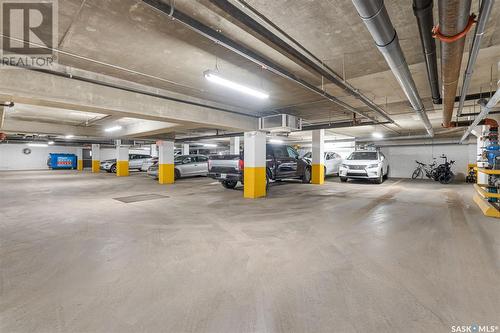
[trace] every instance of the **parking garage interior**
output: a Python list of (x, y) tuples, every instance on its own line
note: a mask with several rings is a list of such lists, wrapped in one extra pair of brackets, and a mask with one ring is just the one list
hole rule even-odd
[(0, 192), (0, 332), (498, 332), (500, 324), (500, 148), (498, 134), (500, 90), (500, 7), (494, 0), (471, 1), (459, 0), (339, 0), (67, 0), (27, 1), (0, 0)]

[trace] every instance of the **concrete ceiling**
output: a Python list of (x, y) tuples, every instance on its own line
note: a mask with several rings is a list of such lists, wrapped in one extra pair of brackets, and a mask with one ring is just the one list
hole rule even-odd
[[(266, 70), (200, 35), (162, 13), (156, 11), (139, 0), (59, 0), (59, 65), (81, 70), (176, 94), (237, 110), (241, 113), (258, 116), (272, 113), (285, 112), (303, 117), (306, 123), (325, 122), (351, 119), (351, 113), (296, 84)], [(406, 133), (422, 131), (423, 126), (415, 117), (403, 93), (349, 0), (245, 0), (252, 6), (340, 74), (345, 73), (348, 81), (392, 115), (401, 127), (398, 131)], [(217, 30), (280, 65), (297, 76), (325, 90), (331, 94), (372, 115), (364, 105), (335, 86), (326, 82), (322, 86), (322, 78), (289, 59), (245, 30), (232, 19), (210, 4), (209, 0), (175, 0), (175, 8)], [(160, 121), (166, 125), (163, 131), (149, 124), (140, 136), (160, 137), (173, 131), (186, 136), (209, 132), (222, 127), (205, 119), (196, 124), (185, 120), (155, 118), (156, 114), (146, 115), (147, 110), (141, 113), (100, 113), (95, 110), (87, 114), (70, 108), (64, 109), (64, 116), (60, 116), (62, 107), (51, 111), (41, 106), (17, 106), (7, 118), (77, 126), (88, 121), (112, 116), (115, 124), (140, 127), (144, 121)], [(420, 93), (423, 98), (434, 126), (440, 127), (440, 106), (432, 106), (418, 31), (410, 0), (400, 1), (391, 0), (385, 2)], [(498, 76), (497, 63), (500, 59), (500, 6), (495, 6), (489, 21), (469, 93), (488, 91)], [(207, 82), (203, 76), (204, 70), (217, 68), (224, 77), (268, 92), (271, 97), (263, 101), (232, 92)], [(381, 126), (366, 127), (335, 130), (344, 135), (365, 135), (375, 129), (385, 131)], [(36, 117), (29, 118), (34, 107), (37, 113)], [(477, 14), (478, 1), (472, 7)], [(467, 54), (463, 54), (465, 67)]]

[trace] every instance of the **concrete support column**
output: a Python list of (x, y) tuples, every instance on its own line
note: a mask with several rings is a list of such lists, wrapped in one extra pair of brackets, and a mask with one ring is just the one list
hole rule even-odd
[(98, 144), (92, 144), (92, 172), (95, 173), (99, 173), (100, 171), (100, 145)]
[(158, 173), (159, 184), (173, 184), (175, 180), (174, 157), (174, 141), (158, 141), (159, 159), (158, 166), (159, 164)]
[(77, 171), (83, 171), (83, 148), (77, 148), (76, 152), (77, 158)]
[(152, 157), (158, 157), (158, 148), (156, 144), (151, 144), (150, 149), (150, 153)]
[(184, 144), (186, 143), (182, 144), (182, 155), (189, 155), (190, 151), (189, 144)]
[(2, 128), (4, 124), (5, 114), (4, 106), (0, 106), (0, 129)]
[(116, 148), (117, 157), (116, 168), (116, 175), (119, 177), (129, 176), (129, 146), (127, 146), (119, 144)]
[(311, 182), (314, 184), (323, 184), (325, 175), (324, 172), (325, 165), (324, 158), (324, 129), (318, 130), (312, 130), (312, 172), (311, 177), (312, 175)]
[(240, 153), (240, 137), (231, 137), (230, 140), (230, 154), (236, 155)]
[(253, 131), (251, 132), (245, 132), (244, 137), (244, 198), (257, 198), (266, 196), (266, 136), (265, 132)]

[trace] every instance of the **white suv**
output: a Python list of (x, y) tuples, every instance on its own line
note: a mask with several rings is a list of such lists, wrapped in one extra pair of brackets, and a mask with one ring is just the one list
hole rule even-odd
[(358, 179), (370, 179), (375, 181), (380, 184), (388, 176), (389, 170), (388, 162), (385, 156), (379, 151), (354, 151), (348, 158), (344, 160), (340, 168), (340, 178), (342, 182), (346, 182), (349, 178)]

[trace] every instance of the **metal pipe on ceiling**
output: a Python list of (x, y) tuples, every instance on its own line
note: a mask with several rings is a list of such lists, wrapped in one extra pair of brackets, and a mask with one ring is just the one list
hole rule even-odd
[[(382, 125), (391, 123), (389, 122), (370, 122), (372, 121), (364, 122), (341, 121), (339, 122), (323, 123), (306, 125), (302, 127), (302, 131), (307, 131), (321, 129), (345, 128), (350, 127), (357, 127), (373, 125)], [(244, 132), (235, 132), (231, 133), (226, 133), (222, 134), (208, 135), (196, 137), (188, 137), (174, 140), (176, 142), (185, 142), (203, 140), (211, 139), (224, 138), (244, 136)]]
[(478, 102), (481, 106), (481, 110), (480, 114), (476, 117), (473, 123), (468, 127), (466, 131), (463, 135), (460, 141), (461, 144), (471, 133), (474, 128), (488, 115), (490, 111), (500, 100), (500, 79), (497, 83), (498, 87), (497, 91), (495, 93), (486, 103), (486, 99), (483, 99)]
[(435, 41), (432, 36), (432, 29), (434, 25), (433, 12), (433, 0), (413, 0), (413, 8), (414, 14), (417, 19), (421, 43), (423, 48), (427, 72), (428, 79), (431, 91), (433, 103), (435, 104), (439, 104), (441, 99), (440, 94), (437, 61)]
[(282, 77), (292, 81), (313, 92), (339, 105), (353, 113), (378, 123), (377, 119), (358, 110), (325, 91), (298, 77), (284, 68), (276, 64), (257, 53), (227, 37), (215, 30), (185, 14), (160, 0), (141, 0), (146, 4), (169, 17), (178, 21), (199, 34), (207, 38), (237, 54), (257, 64), (263, 68)]
[(465, 41), (465, 35), (455, 40), (454, 36), (458, 36), (463, 33), (468, 25), (470, 12), (471, 0), (438, 0), (439, 16), (439, 31), (442, 35), (452, 39), (452, 41), (441, 41), (441, 71), (442, 85), (443, 107), (443, 116), (442, 127), (449, 127), (452, 119), (455, 96), (457, 89)]
[(295, 58), (318, 74), (322, 76), (342, 89), (349, 94), (357, 98), (370, 108), (371, 110), (391, 123), (395, 121), (382, 109), (352, 86), (345, 81), (329, 67), (321, 63), (319, 64), (307, 57), (278, 36), (248, 15), (243, 11), (226, 0), (210, 0), (210, 2), (252, 31), (264, 38), (268, 42), (277, 47), (280, 52), (285, 55), (290, 55)]
[(467, 92), (473, 72), (473, 68), (476, 62), (479, 51), (482, 38), (495, 1), (493, 0), (483, 0), (481, 4), (478, 21), (475, 32), (472, 46), (469, 55), (467, 66), (463, 80), (459, 104), (457, 112), (457, 116), (461, 116)]
[(357, 10), (359, 15), (365, 24), (373, 38), (380, 52), (381, 52), (411, 104), (414, 110), (422, 121), (427, 132), (430, 137), (434, 135), (433, 129), (425, 110), (423, 103), (420, 97), (410, 71), (399, 43), (398, 37), (382, 0), (365, 1), (361, 0), (352, 0), (353, 3)]

